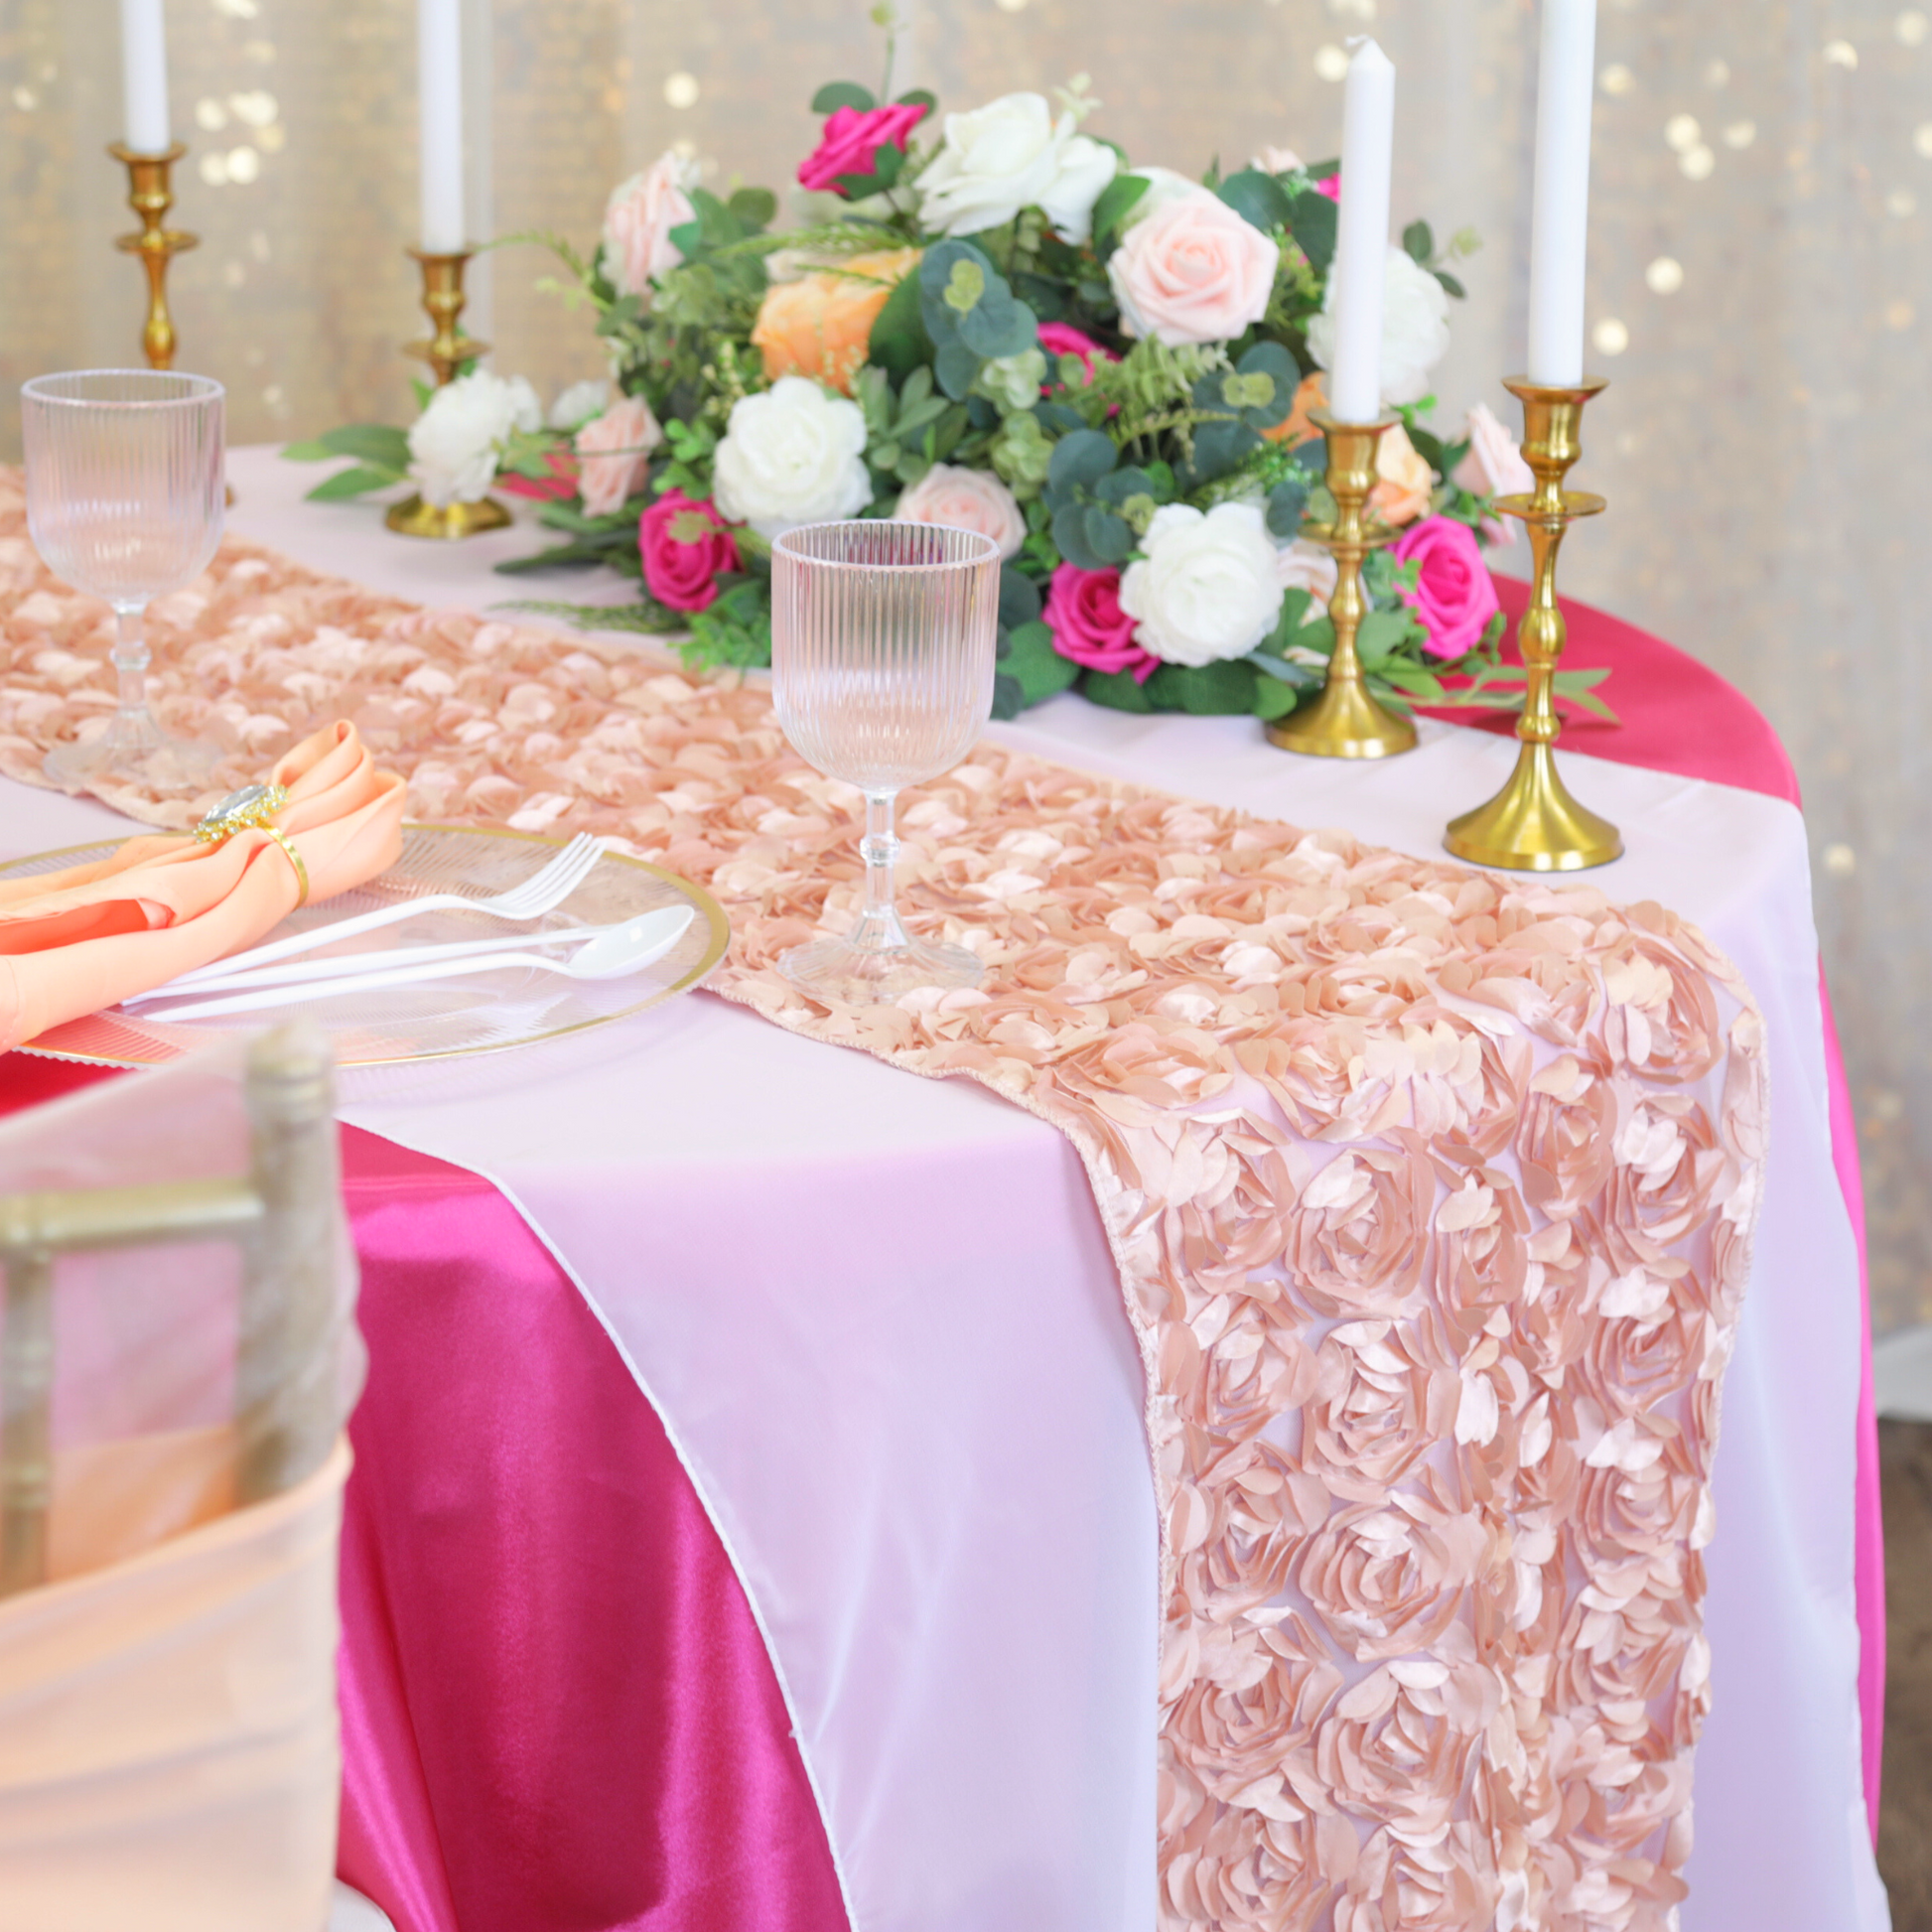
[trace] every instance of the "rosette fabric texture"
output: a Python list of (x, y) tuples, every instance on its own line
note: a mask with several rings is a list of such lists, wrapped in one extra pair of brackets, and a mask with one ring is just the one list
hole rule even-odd
[[(980, 953), (985, 989), (829, 1014), (805, 1002), (774, 970), (784, 948), (849, 925), (863, 891), (854, 793), (796, 758), (759, 690), (660, 670), (625, 650), (388, 601), (231, 543), (170, 643), (182, 662), (239, 652), (237, 707), (264, 733), (314, 690), (366, 727), (426, 817), (599, 834), (706, 885), (732, 911), (734, 948), (711, 988), (786, 1027), (929, 1076), (969, 1076), (1058, 1127), (1084, 1159), (1146, 1368), (1148, 1430), (1163, 1532), (1160, 1856), (1162, 1924), (1175, 1932), (1581, 1927), (1665, 1932), (1686, 1889), (1694, 1751), (1712, 1689), (1702, 1612), (1721, 1391), (1747, 1275), (1767, 1135), (1764, 1028), (1746, 987), (1700, 933), (1664, 908), (1393, 853), (1061, 767), (991, 745), (900, 802), (901, 887), (908, 923)], [(11, 716), (0, 711), (0, 767), (22, 769), (61, 707), (22, 617), (59, 627), (61, 605), (36, 590), (10, 622)]]
[[(0, 1050), (10, 1049), (66, 1022), (94, 1012), (256, 942), (291, 912), (302, 899), (303, 883), (282, 845), (265, 830), (245, 828), (215, 845), (168, 834), (133, 838), (103, 861), (0, 885)], [(297, 848), (308, 871), (308, 897), (318, 901), (380, 874), (399, 858), (405, 791), (402, 777), (378, 769), (352, 724), (338, 722), (306, 738), (274, 763), (273, 781), (289, 792), (275, 825)]]

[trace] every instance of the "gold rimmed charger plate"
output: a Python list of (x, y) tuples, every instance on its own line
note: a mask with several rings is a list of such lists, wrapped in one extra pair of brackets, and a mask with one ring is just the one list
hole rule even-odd
[[(563, 1037), (632, 1017), (698, 986), (723, 958), (731, 936), (727, 915), (715, 899), (695, 884), (648, 863), (608, 850), (577, 889), (555, 910), (535, 920), (513, 921), (461, 909), (434, 911), (307, 956), (322, 960), (380, 948), (525, 933), (531, 936), (616, 923), (683, 902), (697, 914), (672, 951), (637, 975), (608, 982), (579, 981), (535, 969), (511, 967), (425, 985), (303, 999), (270, 1010), (171, 1024), (157, 1010), (114, 1008), (65, 1024), (25, 1043), (25, 1051), (68, 1060), (114, 1066), (159, 1065), (199, 1046), (308, 1014), (333, 1035), (340, 1067), (394, 1065), (497, 1052)], [(316, 930), (369, 910), (444, 892), (484, 898), (517, 885), (548, 863), (563, 839), (496, 828), (409, 824), (399, 864), (373, 881), (298, 911), (262, 940)], [(44, 853), (0, 865), (0, 879), (17, 880), (101, 859), (125, 841), (115, 839)]]

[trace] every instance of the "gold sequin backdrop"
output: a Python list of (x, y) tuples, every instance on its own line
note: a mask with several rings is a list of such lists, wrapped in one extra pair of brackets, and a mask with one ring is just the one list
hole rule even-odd
[[(1596, 365), (1615, 380), (1590, 417), (1587, 479), (1613, 506), (1572, 544), (1569, 588), (1670, 637), (1745, 688), (1781, 730), (1806, 787), (1825, 948), (1849, 1050), (1871, 1199), (1879, 1326), (1932, 1318), (1932, 1040), (1912, 991), (1932, 981), (1932, 911), (1922, 830), (1932, 816), (1921, 529), (1932, 503), (1924, 399), (1932, 326), (1932, 25), (1921, 9), (1863, 0), (1602, 0), (1589, 308)], [(1088, 71), (1105, 106), (1095, 125), (1144, 159), (1193, 171), (1276, 141), (1312, 158), (1338, 145), (1342, 39), (1374, 30), (1400, 66), (1398, 211), (1484, 236), (1439, 392), (1450, 412), (1479, 397), (1506, 408), (1495, 379), (1520, 362), (1536, 27), (1532, 0), (904, 0), (899, 71), (956, 107)], [(409, 401), (395, 343), (415, 327), (414, 271), (401, 254), (415, 221), (414, 10), (409, 0), (169, 0), (175, 125), (190, 144), (176, 218), (205, 239), (174, 273), (185, 364), (226, 381), (236, 441), (276, 440), (351, 418), (404, 419)], [(489, 123), (470, 176), (493, 233), (546, 228), (592, 238), (609, 186), (673, 142), (687, 143), (713, 177), (783, 185), (814, 136), (808, 94), (825, 77), (877, 78), (881, 41), (854, 0), (469, 0), (472, 110)], [(114, 0), (0, 0), (0, 386), (44, 369), (129, 359), (138, 323), (138, 272), (108, 246), (127, 221), (119, 173), (100, 151), (120, 125)], [(598, 366), (586, 329), (534, 286), (544, 262), (519, 248), (498, 254), (478, 326), (496, 343), (494, 365), (551, 389)]]

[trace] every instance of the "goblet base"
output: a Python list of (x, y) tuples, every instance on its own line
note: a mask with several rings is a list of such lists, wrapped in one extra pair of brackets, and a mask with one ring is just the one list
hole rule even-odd
[(205, 741), (181, 739), (165, 732), (149, 713), (118, 714), (105, 731), (89, 739), (63, 744), (50, 751), (43, 764), (48, 777), (65, 790), (75, 793), (103, 782), (131, 783), (158, 792), (196, 792), (206, 789), (212, 770), (224, 756), (220, 747)]
[(903, 945), (870, 949), (843, 938), (822, 940), (788, 950), (776, 961), (780, 974), (795, 987), (821, 1003), (860, 1006), (895, 1003), (908, 993), (930, 988), (949, 991), (978, 987), (984, 975), (983, 965), (974, 954), (961, 946), (908, 939)]

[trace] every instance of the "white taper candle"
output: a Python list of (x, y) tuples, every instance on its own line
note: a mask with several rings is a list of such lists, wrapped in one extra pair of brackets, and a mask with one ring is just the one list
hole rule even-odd
[(136, 154), (163, 154), (171, 144), (163, 0), (120, 0), (124, 100), (124, 145)]
[(464, 202), (463, 63), (459, 0), (418, 0), (421, 248), (428, 253), (453, 253), (463, 249), (467, 241)]
[(1528, 369), (1531, 381), (1553, 385), (1575, 385), (1583, 376), (1589, 165), (1596, 0), (1543, 0), (1532, 235)]
[(1365, 38), (1355, 47), (1346, 76), (1338, 236), (1335, 260), (1335, 345), (1329, 397), (1329, 411), (1343, 423), (1367, 423), (1379, 418), (1383, 406), (1381, 374), (1384, 297), (1390, 216), (1395, 69), (1376, 42)]

